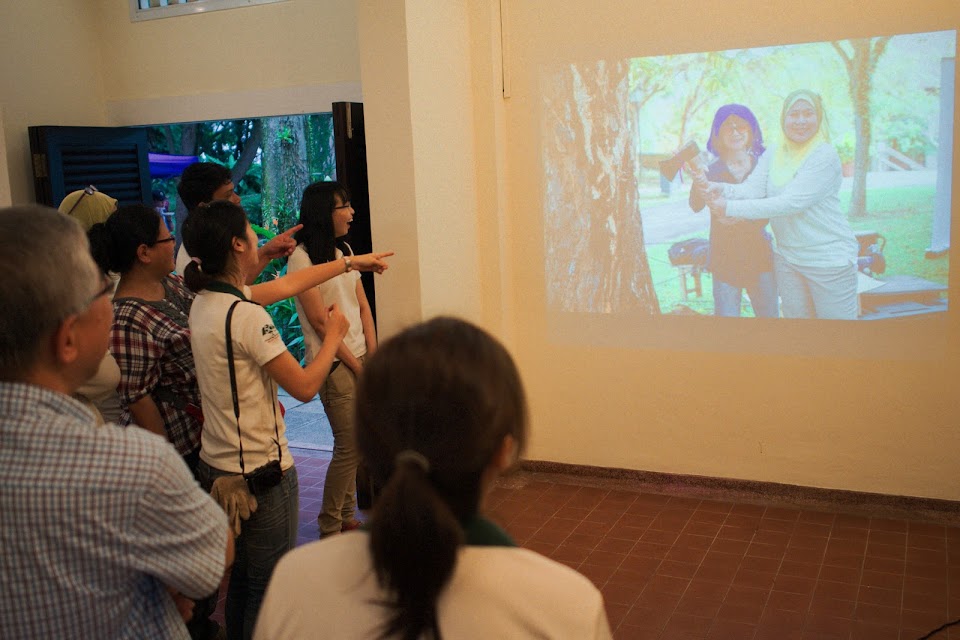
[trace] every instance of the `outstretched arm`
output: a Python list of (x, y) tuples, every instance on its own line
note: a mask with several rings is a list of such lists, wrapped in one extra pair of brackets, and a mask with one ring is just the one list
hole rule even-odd
[(255, 274), (249, 274), (247, 284), (252, 285), (271, 260), (288, 256), (293, 252), (297, 245), (296, 241), (293, 237), (304, 225), (298, 224), (290, 229), (277, 235), (258, 248), (258, 267)]
[(742, 183), (737, 184), (731, 183), (711, 183), (711, 187), (715, 185), (719, 186), (719, 195), (729, 200), (756, 199), (766, 197), (771, 158), (771, 152), (765, 152), (759, 157), (753, 170)]
[(794, 178), (787, 184), (781, 193), (767, 198), (746, 200), (730, 200), (726, 202), (726, 215), (736, 217), (751, 219), (765, 219), (792, 215), (802, 212), (838, 190), (842, 179), (840, 163), (835, 150), (828, 144), (823, 144), (809, 156), (801, 166)]
[(301, 293), (347, 271), (349, 267), (361, 271), (372, 271), (381, 273), (389, 267), (384, 259), (393, 255), (393, 252), (385, 252), (351, 256), (346, 256), (342, 259), (316, 265), (298, 271), (292, 274), (250, 287), (251, 299), (259, 304), (264, 305), (292, 297)]

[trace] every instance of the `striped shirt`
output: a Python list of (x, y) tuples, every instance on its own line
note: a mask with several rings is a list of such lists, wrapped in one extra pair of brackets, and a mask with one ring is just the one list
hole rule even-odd
[(128, 406), (148, 395), (153, 399), (162, 417), (168, 438), (183, 457), (199, 448), (202, 426), (185, 408), (188, 403), (199, 407), (201, 403), (190, 339), (188, 316), (195, 295), (185, 287), (180, 276), (170, 275), (163, 282), (166, 298), (161, 301), (148, 301), (130, 297), (114, 299), (114, 323), (111, 336), (111, 351), (121, 371), (121, 381), (118, 388), (123, 408), (119, 423), (125, 426), (134, 422)]
[(109, 424), (96, 429), (94, 414), (72, 398), (35, 385), (0, 382), (0, 577), (0, 638), (185, 638), (190, 637), (164, 584), (194, 599), (214, 593), (224, 572), (226, 519), (218, 505), (201, 490), (174, 449), (152, 433)]

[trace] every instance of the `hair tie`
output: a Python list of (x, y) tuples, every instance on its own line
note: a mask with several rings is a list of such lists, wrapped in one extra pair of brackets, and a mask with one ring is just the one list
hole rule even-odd
[(197, 266), (198, 270), (202, 270), (202, 261), (200, 258), (196, 257), (192, 257), (191, 256), (190, 261), (197, 264)]
[(411, 462), (420, 468), (426, 475), (430, 470), (430, 464), (428, 459), (422, 454), (417, 451), (410, 449), (399, 451), (395, 458), (395, 467), (399, 467), (403, 462)]

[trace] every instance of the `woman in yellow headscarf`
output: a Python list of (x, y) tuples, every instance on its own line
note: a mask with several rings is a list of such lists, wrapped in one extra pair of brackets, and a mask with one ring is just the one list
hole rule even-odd
[(749, 178), (741, 184), (709, 183), (705, 189), (713, 215), (752, 219), (768, 219), (776, 240), (774, 263), (783, 316), (790, 318), (856, 319), (858, 313), (856, 264), (858, 244), (844, 212), (840, 208), (838, 194), (842, 179), (839, 156), (830, 142), (826, 114), (819, 95), (809, 90), (797, 90), (784, 100), (781, 118), (784, 140), (777, 148), (763, 155)]

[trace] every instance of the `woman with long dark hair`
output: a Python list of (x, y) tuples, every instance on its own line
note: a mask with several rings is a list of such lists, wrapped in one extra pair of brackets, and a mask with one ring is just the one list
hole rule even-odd
[(512, 464), (527, 440), (526, 402), (520, 376), (507, 350), (486, 332), (460, 319), (438, 318), (408, 329), (386, 342), (366, 364), (357, 389), (356, 427), (359, 450), (375, 480), (382, 488), (365, 529), (297, 548), (281, 561), (272, 579), (255, 637), (280, 640), (322, 635), (342, 639), (399, 638), (406, 639), (566, 638), (585, 640), (612, 637), (600, 593), (590, 581), (570, 568), (513, 544), (508, 535), (482, 515), (484, 500), (500, 473)]
[[(322, 348), (326, 332), (326, 307), (335, 303), (350, 322), (350, 327), (337, 351), (331, 370), (318, 393), (330, 423), (334, 439), (333, 453), (325, 477), (321, 510), (318, 521), (321, 537), (355, 529), (359, 524), (355, 518), (356, 502), (356, 477), (358, 462), (354, 434), (354, 401), (356, 381), (362, 370), (364, 360), (375, 353), (377, 342), (371, 309), (362, 286), (359, 273), (351, 272), (337, 276), (298, 295), (296, 304), (301, 319), (307, 362), (312, 361)], [(310, 185), (304, 191), (300, 211), (300, 223), (304, 226), (296, 235), (297, 247), (288, 259), (288, 274), (313, 266), (342, 259), (354, 253), (345, 241), (354, 213), (347, 190), (336, 182), (318, 182)]]
[(226, 200), (198, 205), (183, 225), (184, 244), (192, 259), (185, 270), (185, 283), (198, 294), (188, 318), (205, 416), (199, 467), (201, 483), (207, 490), (227, 487), (234, 493), (225, 503), (228, 508), (241, 500), (253, 513), (240, 512), (244, 522), (230, 518), (240, 530), (227, 596), (225, 617), (229, 639), (251, 638), (266, 585), (279, 558), (296, 544), (298, 514), (298, 481), (293, 459), (288, 448), (283, 417), (277, 402), (277, 384), (298, 400), (309, 401), (323, 383), (348, 323), (335, 305), (327, 310), (328, 340), (313, 362), (302, 368), (287, 350), (269, 314), (260, 306), (285, 299), (352, 269), (381, 272), (388, 267), (382, 259), (391, 253), (346, 257), (260, 284), (246, 286), (247, 278), (259, 268), (257, 239), (242, 208)]

